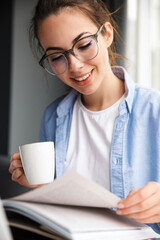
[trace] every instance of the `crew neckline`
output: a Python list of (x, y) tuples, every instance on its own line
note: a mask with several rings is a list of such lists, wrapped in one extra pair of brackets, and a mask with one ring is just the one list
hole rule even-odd
[(83, 104), (81, 98), (81, 94), (79, 94), (77, 100), (80, 106), (83, 110), (84, 111), (91, 114), (96, 114), (94, 115), (98, 114), (105, 113), (113, 110), (116, 109), (117, 105), (119, 106), (121, 102), (125, 99), (126, 93), (124, 93), (121, 98), (112, 105), (109, 107), (105, 109), (98, 111), (93, 111), (86, 108)]

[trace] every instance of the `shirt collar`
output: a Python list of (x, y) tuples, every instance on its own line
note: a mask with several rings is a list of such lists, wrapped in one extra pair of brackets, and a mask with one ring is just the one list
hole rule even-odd
[(77, 97), (79, 93), (74, 89), (72, 89), (69, 93), (69, 95), (68, 93), (59, 104), (57, 109), (57, 113), (58, 117), (62, 117), (64, 116), (73, 108), (75, 100)]
[(115, 75), (120, 79), (124, 81), (125, 81), (125, 87), (126, 97), (125, 99), (122, 103), (123, 105), (123, 103), (125, 101), (127, 105), (129, 112), (131, 113), (133, 103), (135, 88), (135, 84), (127, 72), (123, 67), (115, 66), (116, 67), (112, 67), (112, 70)]

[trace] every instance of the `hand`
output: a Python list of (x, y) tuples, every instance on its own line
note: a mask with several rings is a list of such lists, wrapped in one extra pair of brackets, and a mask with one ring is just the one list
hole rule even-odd
[(19, 153), (14, 153), (11, 157), (9, 171), (12, 175), (12, 180), (26, 187), (31, 188), (35, 188), (40, 186), (42, 185), (29, 185), (29, 184), (26, 177), (23, 169), (21, 160), (20, 155)]
[(144, 187), (132, 190), (127, 197), (127, 198), (122, 200), (118, 203), (117, 214), (126, 216), (139, 222), (146, 223), (153, 223), (160, 222), (160, 184), (156, 182), (148, 182)]

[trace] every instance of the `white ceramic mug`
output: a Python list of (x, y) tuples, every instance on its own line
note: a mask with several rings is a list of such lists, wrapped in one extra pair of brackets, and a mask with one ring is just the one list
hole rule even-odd
[(54, 180), (55, 167), (54, 156), (54, 143), (52, 142), (38, 142), (36, 143), (32, 143), (19, 146), (20, 155), (21, 157), (22, 163), (26, 177), (30, 185), (43, 184), (51, 182)]

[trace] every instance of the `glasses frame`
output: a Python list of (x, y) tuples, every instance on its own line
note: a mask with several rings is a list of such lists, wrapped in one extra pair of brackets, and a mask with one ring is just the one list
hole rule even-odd
[[(67, 50), (63, 52), (55, 52), (47, 55), (45, 51), (45, 53), (42, 57), (39, 62), (39, 65), (45, 69), (49, 74), (54, 75), (60, 75), (62, 74), (67, 70), (68, 66), (68, 57), (67, 57), (70, 52), (73, 56), (74, 56), (79, 60), (80, 60), (77, 56), (74, 51), (74, 46), (80, 41), (89, 37), (94, 39), (96, 41), (97, 47), (98, 47), (98, 39), (97, 39), (101, 31), (102, 31), (103, 25), (102, 25), (95, 34), (89, 35), (82, 38), (81, 38), (74, 43), (71, 49)], [(59, 74), (56, 74), (52, 73), (46, 68), (45, 67), (43, 63), (45, 59), (54, 54), (62, 54), (66, 60), (66, 62), (67, 62), (65, 71)], [(100, 48), (98, 48), (97, 53), (94, 57), (87, 60), (84, 61), (89, 61), (93, 59), (98, 55), (99, 49)], [(50, 50), (55, 50), (55, 49), (51, 47), (51, 48), (48, 49)]]

